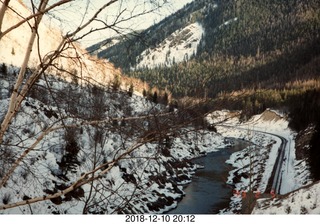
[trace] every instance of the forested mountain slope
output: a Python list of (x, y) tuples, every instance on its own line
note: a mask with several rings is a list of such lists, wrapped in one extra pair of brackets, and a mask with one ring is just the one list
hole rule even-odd
[[(197, 21), (204, 29), (201, 40), (191, 60), (185, 64), (178, 64), (169, 69), (161, 68), (148, 70), (138, 69), (137, 73), (131, 74), (163, 87), (168, 87), (175, 95), (182, 96), (196, 94), (200, 97), (203, 92), (202, 87), (208, 88), (208, 95), (213, 96), (222, 91), (238, 90), (242, 88), (248, 88), (260, 86), (270, 87), (283, 86), (286, 82), (303, 78), (296, 72), (319, 55), (319, 2), (311, 0), (307, 2), (299, 0), (289, 1), (218, 1), (212, 2), (204, 1), (194, 1), (176, 13), (157, 24), (126, 41), (122, 41), (118, 44), (99, 52), (97, 56), (107, 58), (123, 69), (127, 70), (135, 67), (142, 59), (141, 53), (146, 50), (151, 51), (168, 38), (176, 31), (181, 30)], [(188, 90), (187, 82), (195, 84), (195, 88)], [(314, 71), (308, 72), (307, 78), (315, 77)], [(122, 54), (121, 61), (116, 59), (114, 54)], [(95, 51), (98, 46), (94, 45)]]
[[(131, 68), (136, 66), (143, 51), (156, 48), (160, 43), (164, 41), (175, 32), (181, 30), (191, 24), (199, 21), (199, 17), (202, 17), (202, 11), (209, 7), (215, 7), (215, 4), (209, 2), (212, 1), (200, 0), (188, 4), (183, 8), (160, 22), (143, 31), (139, 31), (129, 34), (125, 38), (121, 37), (105, 40), (88, 48), (88, 52), (95, 52), (98, 57), (110, 59), (109, 60), (113, 63), (124, 70), (128, 70)], [(119, 43), (114, 45), (109, 48), (105, 48), (104, 46), (112, 41), (122, 39)]]
[[(151, 85), (171, 91), (174, 97), (181, 97), (190, 96), (200, 98), (207, 97), (214, 98), (220, 102), (215, 105), (221, 105), (223, 100), (229, 99), (229, 103), (223, 103), (223, 107), (227, 107), (231, 109), (243, 109), (250, 114), (261, 111), (267, 107), (295, 107), (296, 98), (305, 94), (306, 89), (314, 89), (318, 93), (319, 81), (319, 62), (320, 44), (319, 30), (320, 26), (319, 9), (319, 2), (314, 0), (308, 1), (297, 0), (287, 1), (218, 1), (204, 1), (194, 1), (176, 13), (134, 37), (101, 51), (97, 56), (107, 58), (125, 71), (131, 76), (140, 78)], [(144, 51), (161, 51), (160, 43), (169, 42), (173, 32), (183, 29), (193, 23), (199, 23), (203, 29), (202, 37), (192, 57), (188, 57), (180, 63), (171, 63), (169, 67), (165, 60), (157, 66), (141, 68), (141, 66), (134, 69), (140, 61), (145, 60), (142, 56), (148, 57), (148, 55), (140, 55)], [(121, 61), (113, 57), (113, 52), (120, 52)], [(153, 59), (148, 59), (151, 64)]]
[[(319, 71), (320, 57), (320, 5), (319, 1), (313, 0), (308, 1), (298, 0), (283, 1), (277, 0), (262, 1), (226, 0), (207, 1), (193, 1), (183, 9), (143, 32), (135, 38), (123, 42), (99, 53), (98, 57), (106, 57), (124, 70), (128, 76), (140, 78), (152, 86), (156, 86), (171, 92), (174, 97), (178, 98), (209, 99), (203, 109), (207, 111), (213, 109), (240, 109), (244, 119), (263, 111), (267, 108), (275, 108), (280, 109), (290, 115), (290, 126), (298, 131), (303, 130), (310, 125), (319, 123), (320, 93)], [(181, 30), (193, 23), (199, 23), (203, 29), (203, 34), (199, 43), (192, 56), (179, 63), (173, 63), (166, 67), (165, 61), (157, 66), (143, 68), (136, 65), (142, 60), (141, 53), (146, 50), (151, 51), (160, 50), (161, 43), (170, 42), (167, 38), (176, 31)], [(119, 52), (125, 55), (120, 61), (114, 58), (112, 52)], [(140, 47), (138, 51), (136, 47), (131, 48), (134, 44)]]

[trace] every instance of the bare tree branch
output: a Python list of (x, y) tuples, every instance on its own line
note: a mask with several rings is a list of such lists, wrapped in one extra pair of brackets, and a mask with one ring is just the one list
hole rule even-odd
[[(78, 66), (82, 77), (82, 70), (87, 68), (83, 56), (75, 42), (97, 31), (104, 29), (109, 29), (120, 32), (120, 28), (118, 24), (126, 22), (130, 19), (152, 12), (154, 9), (130, 15), (129, 18), (122, 18), (124, 11), (121, 7), (111, 25), (99, 18), (103, 11), (121, 0), (109, 0), (103, 5), (88, 19), (83, 17), (80, 25), (70, 32), (64, 35), (52, 52), (48, 52), (45, 56), (41, 56), (41, 32), (39, 32), (39, 26), (42, 22), (44, 14), (49, 13), (55, 8), (73, 0), (61, 0), (48, 7), (49, 0), (41, 0), (38, 7), (33, 7), (33, 13), (29, 16), (25, 18), (17, 12), (13, 12), (23, 19), (1, 33), (1, 26), (3, 22), (4, 14), (10, 10), (14, 10), (9, 7), (10, 0), (4, 0), (0, 12), (0, 39), (15, 29), (26, 23), (30, 24), (31, 30), (28, 45), (25, 50), (24, 59), (17, 77), (14, 83), (13, 92), (10, 97), (9, 106), (5, 112), (1, 125), (0, 134), (0, 146), (9, 147), (15, 153), (6, 169), (1, 173), (0, 188), (10, 184), (9, 180), (14, 181), (14, 174), (19, 171), (18, 167), (22, 169), (26, 165), (30, 155), (35, 152), (40, 152), (39, 148), (44, 145), (44, 139), (52, 133), (59, 133), (62, 129), (73, 128), (79, 129), (82, 127), (92, 128), (93, 126), (106, 125), (109, 131), (115, 130), (114, 123), (128, 122), (137, 123), (147, 120), (152, 121), (155, 127), (149, 130), (139, 127), (144, 132), (135, 135), (132, 139), (119, 131), (123, 130), (118, 127), (120, 139), (119, 144), (105, 161), (101, 162), (97, 149), (90, 161), (92, 165), (85, 169), (85, 173), (74, 178), (71, 185), (59, 192), (41, 196), (41, 191), (37, 197), (37, 193), (30, 199), (6, 204), (0, 206), (0, 210), (12, 208), (25, 205), (29, 205), (30, 211), (34, 213), (30, 205), (42, 201), (58, 198), (69, 193), (82, 186), (87, 184), (91, 185), (89, 194), (83, 209), (84, 214), (91, 202), (90, 198), (94, 196), (93, 192), (95, 188), (94, 184), (111, 170), (115, 166), (119, 164), (119, 161), (133, 159), (132, 154), (142, 146), (152, 142), (160, 143), (162, 138), (168, 135), (173, 135), (174, 128), (181, 128), (182, 122), (173, 127), (165, 126), (161, 127), (160, 118), (169, 121), (174, 120), (176, 112), (164, 113), (155, 112), (155, 106), (151, 109), (147, 115), (131, 115), (128, 111), (129, 116), (124, 116), (116, 108), (114, 116), (101, 116), (99, 119), (90, 117), (88, 120), (74, 118), (82, 116), (72, 113), (62, 117), (63, 109), (58, 106), (57, 107), (61, 116), (54, 121), (43, 122), (39, 121), (37, 132), (26, 140), (22, 137), (16, 138), (16, 144), (4, 142), (16, 127), (11, 127), (22, 108), (22, 103), (26, 98), (41, 76), (46, 74), (50, 69), (56, 68), (56, 71), (62, 71), (69, 75), (79, 77), (79, 73), (73, 74), (71, 69), (65, 69), (59, 68), (59, 59), (63, 60), (67, 59), (77, 66)], [(30, 55), (37, 40), (38, 66), (33, 69), (32, 72), (27, 74), (27, 67), (30, 60)], [(129, 205), (134, 195), (139, 190), (136, 184), (131, 196), (121, 196), (118, 191), (120, 187), (112, 193), (120, 195), (121, 205)], [(46, 78), (45, 79), (45, 84), (41, 84), (52, 96), (54, 105), (59, 103), (54, 97)], [(89, 32), (85, 31), (92, 23), (98, 21), (102, 27), (92, 28)], [(156, 155), (150, 155), (148, 162), (151, 160), (156, 159)], [(88, 12), (88, 5), (87, 3), (85, 11)], [(136, 158), (143, 159), (142, 155)], [(95, 147), (99, 143), (95, 142)], [(87, 85), (91, 84), (88, 80)], [(68, 52), (72, 51), (72, 55)], [(133, 171), (138, 173), (138, 170)]]
[(10, 0), (3, 0), (5, 1), (1, 4), (3, 4), (0, 10), (0, 38), (1, 40), (2, 32), (2, 26), (4, 15), (8, 7)]
[[(33, 14), (25, 18), (13, 26), (9, 28), (2, 32), (1, 31), (2, 19), (1, 21), (2, 9), (3, 11), (3, 17), (5, 12), (8, 8), (8, 4), (6, 8), (5, 5), (5, 3), (8, 2), (10, 2), (10, 0), (5, 0), (5, 2), (3, 6), (1, 9), (0, 14), (0, 40), (1, 40), (3, 36), (4, 36), (13, 30), (19, 27), (30, 20), (46, 13), (57, 7), (72, 1), (75, 1), (73, 0), (62, 0), (52, 5), (47, 8), (44, 8)], [(17, 13), (15, 14), (19, 15), (21, 14)], [(15, 11), (12, 9), (11, 9), (11, 10)]]
[[(90, 171), (84, 174), (74, 183), (69, 187), (62, 191), (52, 195), (49, 195), (35, 198), (11, 204), (4, 205), (0, 206), (0, 210), (17, 207), (19, 206), (31, 204), (41, 201), (53, 199), (64, 195), (84, 185), (89, 183), (102, 177), (112, 169), (115, 164), (124, 158), (136, 149), (143, 145), (147, 142), (151, 141), (153, 139), (146, 139), (146, 140), (142, 142), (138, 142), (131, 146), (128, 150), (112, 161), (101, 165)], [(88, 176), (93, 175), (90, 177)]]

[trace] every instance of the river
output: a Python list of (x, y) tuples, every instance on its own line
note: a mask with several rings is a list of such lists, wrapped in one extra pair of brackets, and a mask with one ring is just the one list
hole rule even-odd
[(222, 209), (228, 207), (233, 190), (232, 187), (226, 184), (227, 177), (229, 172), (232, 168), (231, 166), (225, 163), (233, 152), (241, 150), (248, 146), (248, 143), (239, 140), (237, 140), (235, 145), (231, 147), (220, 149), (219, 151), (211, 153), (204, 157), (198, 158), (193, 160), (194, 163), (204, 166), (204, 169), (197, 170), (191, 182), (184, 190), (186, 194), (175, 209), (168, 212), (168, 214), (217, 214)]

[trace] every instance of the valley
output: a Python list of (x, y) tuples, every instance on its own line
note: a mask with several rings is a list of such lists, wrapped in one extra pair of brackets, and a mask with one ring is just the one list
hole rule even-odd
[[(141, 16), (156, 14), (171, 1), (131, 3), (114, 0), (103, 3), (65, 0), (53, 2), (46, 0), (26, 2), (5, 0), (0, 3), (0, 214), (164, 214), (169, 213), (228, 214), (319, 214), (320, 205), (317, 199), (319, 192), (320, 87), (319, 76), (320, 34), (319, 1), (263, 1), (203, 0), (191, 1), (143, 31), (122, 27), (126, 22)], [(106, 30), (117, 33), (112, 37), (107, 37), (84, 49), (84, 41)], [(82, 15), (81, 21), (67, 22), (67, 16)]]

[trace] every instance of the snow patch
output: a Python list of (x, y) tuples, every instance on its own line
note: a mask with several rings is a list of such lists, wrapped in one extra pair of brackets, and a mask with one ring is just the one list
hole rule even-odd
[(204, 33), (204, 29), (200, 23), (196, 22), (196, 23), (191, 24), (184, 28), (173, 33), (156, 47), (145, 50), (141, 55), (137, 57), (137, 64), (136, 68), (152, 68), (160, 66), (172, 66), (173, 64), (188, 60), (192, 57), (192, 55), (197, 53), (197, 48), (202, 36)]

